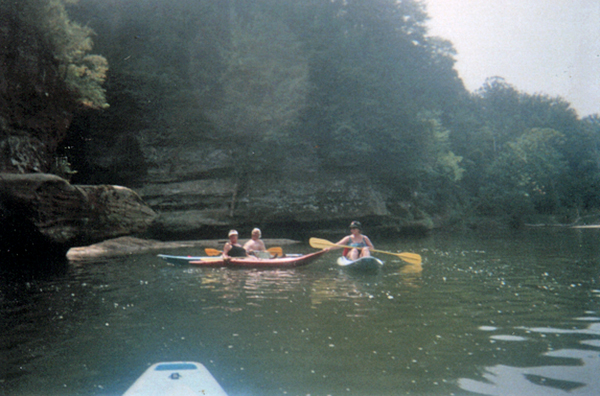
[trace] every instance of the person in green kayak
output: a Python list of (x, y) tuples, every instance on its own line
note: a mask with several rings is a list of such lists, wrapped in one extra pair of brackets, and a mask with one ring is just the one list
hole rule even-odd
[(351, 234), (345, 237), (335, 244), (349, 246), (352, 248), (345, 248), (343, 254), (347, 258), (350, 260), (356, 260), (360, 257), (366, 257), (370, 256), (370, 249), (375, 249), (369, 238), (361, 233), (362, 226), (360, 222), (356, 221), (351, 221), (350, 228)]
[(238, 232), (235, 230), (230, 230), (228, 234), (229, 242), (225, 243), (223, 250), (223, 258), (226, 260), (232, 257), (247, 257), (247, 251), (243, 248), (241, 244), (238, 243)]

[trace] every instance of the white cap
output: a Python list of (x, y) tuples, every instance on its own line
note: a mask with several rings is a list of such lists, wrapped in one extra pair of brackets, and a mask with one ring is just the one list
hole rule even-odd
[(238, 235), (238, 232), (235, 230), (230, 230), (228, 234), (228, 236), (237, 235)]

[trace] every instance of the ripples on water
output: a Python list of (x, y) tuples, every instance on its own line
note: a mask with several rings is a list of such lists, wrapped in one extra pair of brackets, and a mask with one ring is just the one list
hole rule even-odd
[[(463, 389), (487, 395), (536, 395), (540, 394), (553, 395), (597, 395), (600, 388), (600, 381), (598, 375), (600, 371), (600, 360), (599, 356), (600, 342), (600, 323), (594, 323), (582, 329), (569, 330), (550, 328), (525, 328), (518, 329), (524, 336), (508, 335), (490, 335), (491, 342), (540, 342), (549, 337), (558, 338), (563, 335), (588, 335), (579, 341), (580, 345), (571, 348), (554, 350), (550, 346), (548, 352), (541, 353), (541, 357), (545, 364), (532, 367), (513, 367), (505, 365), (486, 366), (484, 376), (485, 381), (479, 381), (468, 379), (459, 379), (459, 386)], [(585, 318), (575, 318), (587, 321), (600, 321), (598, 317), (593, 316)]]
[[(600, 304), (598, 253), (594, 238), (567, 230), (565, 235), (544, 231), (533, 234), (486, 237), (479, 235), (434, 237), (405, 244), (404, 249), (422, 254), (425, 259), (422, 273), (389, 256), (383, 269), (376, 273), (357, 273), (336, 266), (334, 253), (304, 268), (272, 270), (220, 269), (168, 266), (153, 255), (133, 256), (128, 258), (70, 263), (67, 271), (39, 279), (5, 279), (0, 289), (1, 337), (0, 350), (0, 394), (71, 395), (113, 395), (122, 393), (151, 363), (169, 360), (191, 360), (203, 362), (230, 395), (453, 395), (595, 395), (600, 387)], [(379, 243), (378, 248), (392, 251), (398, 246)]]

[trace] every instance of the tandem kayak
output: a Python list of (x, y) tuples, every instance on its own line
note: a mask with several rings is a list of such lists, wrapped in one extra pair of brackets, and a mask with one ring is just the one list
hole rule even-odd
[(172, 256), (159, 254), (158, 256), (171, 264), (184, 264), (209, 267), (238, 267), (261, 268), (295, 267), (307, 265), (326, 252), (325, 249), (317, 252), (305, 255), (299, 254), (289, 254), (282, 257), (268, 259), (252, 258), (230, 258), (227, 262), (220, 256)]
[(360, 258), (356, 260), (351, 260), (345, 257), (346, 256), (342, 256), (338, 258), (337, 263), (339, 266), (353, 268), (351, 269), (372, 270), (381, 268), (384, 264), (382, 261), (375, 257), (369, 256)]
[(150, 366), (134, 383), (122, 396), (197, 396), (201, 395), (210, 396), (228, 396), (216, 380), (202, 364), (195, 362), (162, 362)]

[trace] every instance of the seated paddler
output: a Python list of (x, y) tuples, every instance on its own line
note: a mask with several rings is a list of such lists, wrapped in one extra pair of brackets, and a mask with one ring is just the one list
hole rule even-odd
[(232, 257), (247, 257), (247, 251), (243, 248), (241, 244), (238, 243), (238, 231), (231, 229), (228, 234), (229, 240), (230, 241), (224, 244), (223, 251), (223, 258), (226, 260)]
[(254, 228), (251, 233), (251, 239), (246, 242), (243, 247), (249, 253), (247, 254), (253, 255), (259, 258), (271, 258), (271, 255), (267, 251), (266, 247), (263, 241), (260, 239), (262, 235), (260, 228)]
[[(350, 260), (356, 260), (361, 257), (366, 257), (370, 256), (370, 249), (374, 249), (373, 244), (367, 236), (362, 234), (362, 224), (358, 221), (352, 221), (350, 225), (350, 235), (346, 236), (335, 244), (349, 247), (344, 249), (343, 256)], [(331, 248), (335, 250), (335, 247)]]

